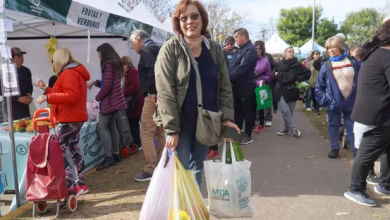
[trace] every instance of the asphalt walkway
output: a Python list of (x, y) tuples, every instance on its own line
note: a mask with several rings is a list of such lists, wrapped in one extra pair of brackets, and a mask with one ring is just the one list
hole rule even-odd
[[(308, 121), (303, 111), (299, 107), (294, 114), (294, 121), (302, 133), (302, 137), (298, 139), (291, 136), (278, 137), (275, 133), (284, 126), (280, 113), (274, 115), (273, 126), (261, 134), (253, 134), (254, 142), (253, 144), (242, 147), (246, 159), (253, 162), (251, 170), (252, 176), (252, 191), (256, 214), (253, 219), (264, 220), (284, 219), (289, 220), (318, 220), (349, 219), (353, 220), (390, 219), (390, 197), (381, 197), (373, 192), (373, 186), (369, 187), (368, 192), (377, 202), (379, 206), (375, 208), (360, 206), (344, 198), (343, 194), (349, 185), (352, 160), (352, 152), (347, 152), (337, 159), (329, 159), (327, 155), (330, 149), (329, 142), (319, 135), (316, 130)], [(204, 185), (203, 194), (206, 199), (207, 195)]]

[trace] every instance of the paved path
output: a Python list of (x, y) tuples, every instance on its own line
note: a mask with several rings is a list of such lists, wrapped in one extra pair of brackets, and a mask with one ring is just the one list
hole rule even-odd
[[(316, 130), (307, 120), (303, 112), (299, 108), (294, 114), (294, 121), (303, 134), (300, 139), (291, 136), (277, 137), (276, 132), (284, 125), (280, 113), (274, 115), (273, 127), (269, 128), (262, 134), (253, 134), (254, 140), (253, 144), (242, 147), (245, 157), (252, 162), (252, 191), (256, 214), (253, 219), (264, 220), (284, 219), (289, 220), (316, 220), (349, 219), (354, 220), (359, 219), (390, 219), (390, 197), (385, 198), (376, 195), (370, 185), (368, 193), (373, 196), (380, 205), (375, 208), (360, 206), (344, 198), (343, 194), (349, 185), (352, 160), (347, 151), (342, 158), (334, 159), (329, 159), (327, 155), (329, 151), (329, 142), (318, 135)], [(206, 186), (203, 185), (203, 195), (207, 199)], [(336, 213), (351, 213), (344, 215), (336, 215)], [(304, 159), (304, 158), (314, 156), (314, 159)]]

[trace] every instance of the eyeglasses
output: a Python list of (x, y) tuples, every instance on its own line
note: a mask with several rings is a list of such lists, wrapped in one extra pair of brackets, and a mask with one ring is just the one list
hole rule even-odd
[(227, 46), (231, 46), (235, 44), (233, 43), (229, 42), (231, 43), (226, 43)]
[(188, 21), (188, 19), (189, 19), (193, 21), (197, 21), (199, 18), (200, 14), (195, 14), (188, 16), (184, 16), (179, 18), (182, 23), (183, 21), (183, 23)]

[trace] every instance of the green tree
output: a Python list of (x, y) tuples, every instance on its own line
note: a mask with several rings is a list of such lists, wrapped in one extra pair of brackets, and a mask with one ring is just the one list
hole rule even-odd
[(324, 46), (327, 39), (337, 34), (338, 32), (338, 26), (334, 21), (334, 19), (330, 20), (326, 18), (322, 18), (316, 29), (315, 41), (319, 44), (323, 46)]
[(351, 12), (347, 15), (346, 20), (342, 23), (341, 30), (347, 37), (347, 44), (358, 43), (363, 44), (371, 39), (374, 32), (377, 28), (382, 22), (384, 18), (382, 14), (373, 8), (365, 8), (361, 10), (356, 12)]
[[(277, 28), (279, 35), (289, 44), (295, 46), (301, 46), (311, 39), (312, 35), (313, 8), (312, 5), (308, 7), (298, 7), (290, 9), (281, 9), (280, 14), (279, 22)], [(316, 6), (315, 13), (315, 22), (316, 30), (320, 20), (321, 15), (322, 17), (323, 10), (322, 6)]]

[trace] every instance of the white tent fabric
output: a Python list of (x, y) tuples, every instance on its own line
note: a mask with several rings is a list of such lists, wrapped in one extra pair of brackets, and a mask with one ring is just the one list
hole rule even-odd
[[(139, 59), (139, 55), (131, 48), (130, 42), (126, 40), (126, 37), (122, 38), (112, 38), (114, 35), (97, 30), (90, 29), (90, 35), (97, 38), (91, 38), (91, 48), (88, 52), (88, 32), (86, 28), (74, 26), (58, 22), (52, 21), (42, 18), (12, 10), (6, 9), (6, 18), (13, 21), (14, 31), (7, 33), (8, 40), (6, 44), (11, 47), (17, 46), (26, 52), (24, 65), (30, 69), (32, 73), (34, 83), (41, 79), (47, 82), (53, 74), (50, 63), (47, 56), (45, 45), (48, 41), (50, 36), (58, 37), (57, 42), (58, 49), (64, 47), (70, 49), (75, 57), (85, 64), (91, 75), (91, 80), (101, 79), (100, 64), (96, 52), (96, 48), (103, 43), (110, 43), (117, 51), (120, 56), (130, 56), (133, 60), (134, 65), (137, 67)], [(146, 7), (142, 3), (130, 13), (111, 0), (73, 0), (72, 4), (75, 3), (85, 4), (89, 7), (109, 13), (136, 20), (162, 30), (167, 31), (163, 24), (156, 19)], [(99, 90), (94, 87), (88, 94), (88, 101), (93, 100)], [(36, 105), (36, 100), (43, 92), (34, 87), (33, 97)], [(64, 39), (59, 37), (77, 37), (84, 37), (85, 38), (69, 39)], [(87, 58), (90, 53), (90, 62), (87, 62)], [(38, 108), (47, 106), (37, 106)]]
[(137, 20), (141, 18), (142, 18), (142, 22), (161, 29), (171, 33), (173, 33), (172, 28), (166, 28), (166, 26), (161, 23), (151, 12), (146, 6), (145, 4), (141, 2), (141, 3), (138, 4), (128, 15), (129, 18)]
[(288, 47), (290, 47), (290, 45), (285, 42), (278, 34), (279, 33), (274, 33), (270, 39), (265, 43), (266, 51), (267, 53), (272, 54), (284, 54), (285, 49)]
[(300, 49), (300, 58), (306, 58), (308, 54), (311, 50), (317, 50), (321, 52), (321, 54), (326, 50), (325, 48), (321, 46), (317, 43), (314, 40), (314, 49), (313, 46), (313, 41), (311, 38), (308, 42), (298, 49)]
[(172, 19), (173, 18), (169, 17), (165, 19), (163, 23), (163, 25), (166, 29), (166, 30), (171, 32), (174, 33), (173, 28)]

